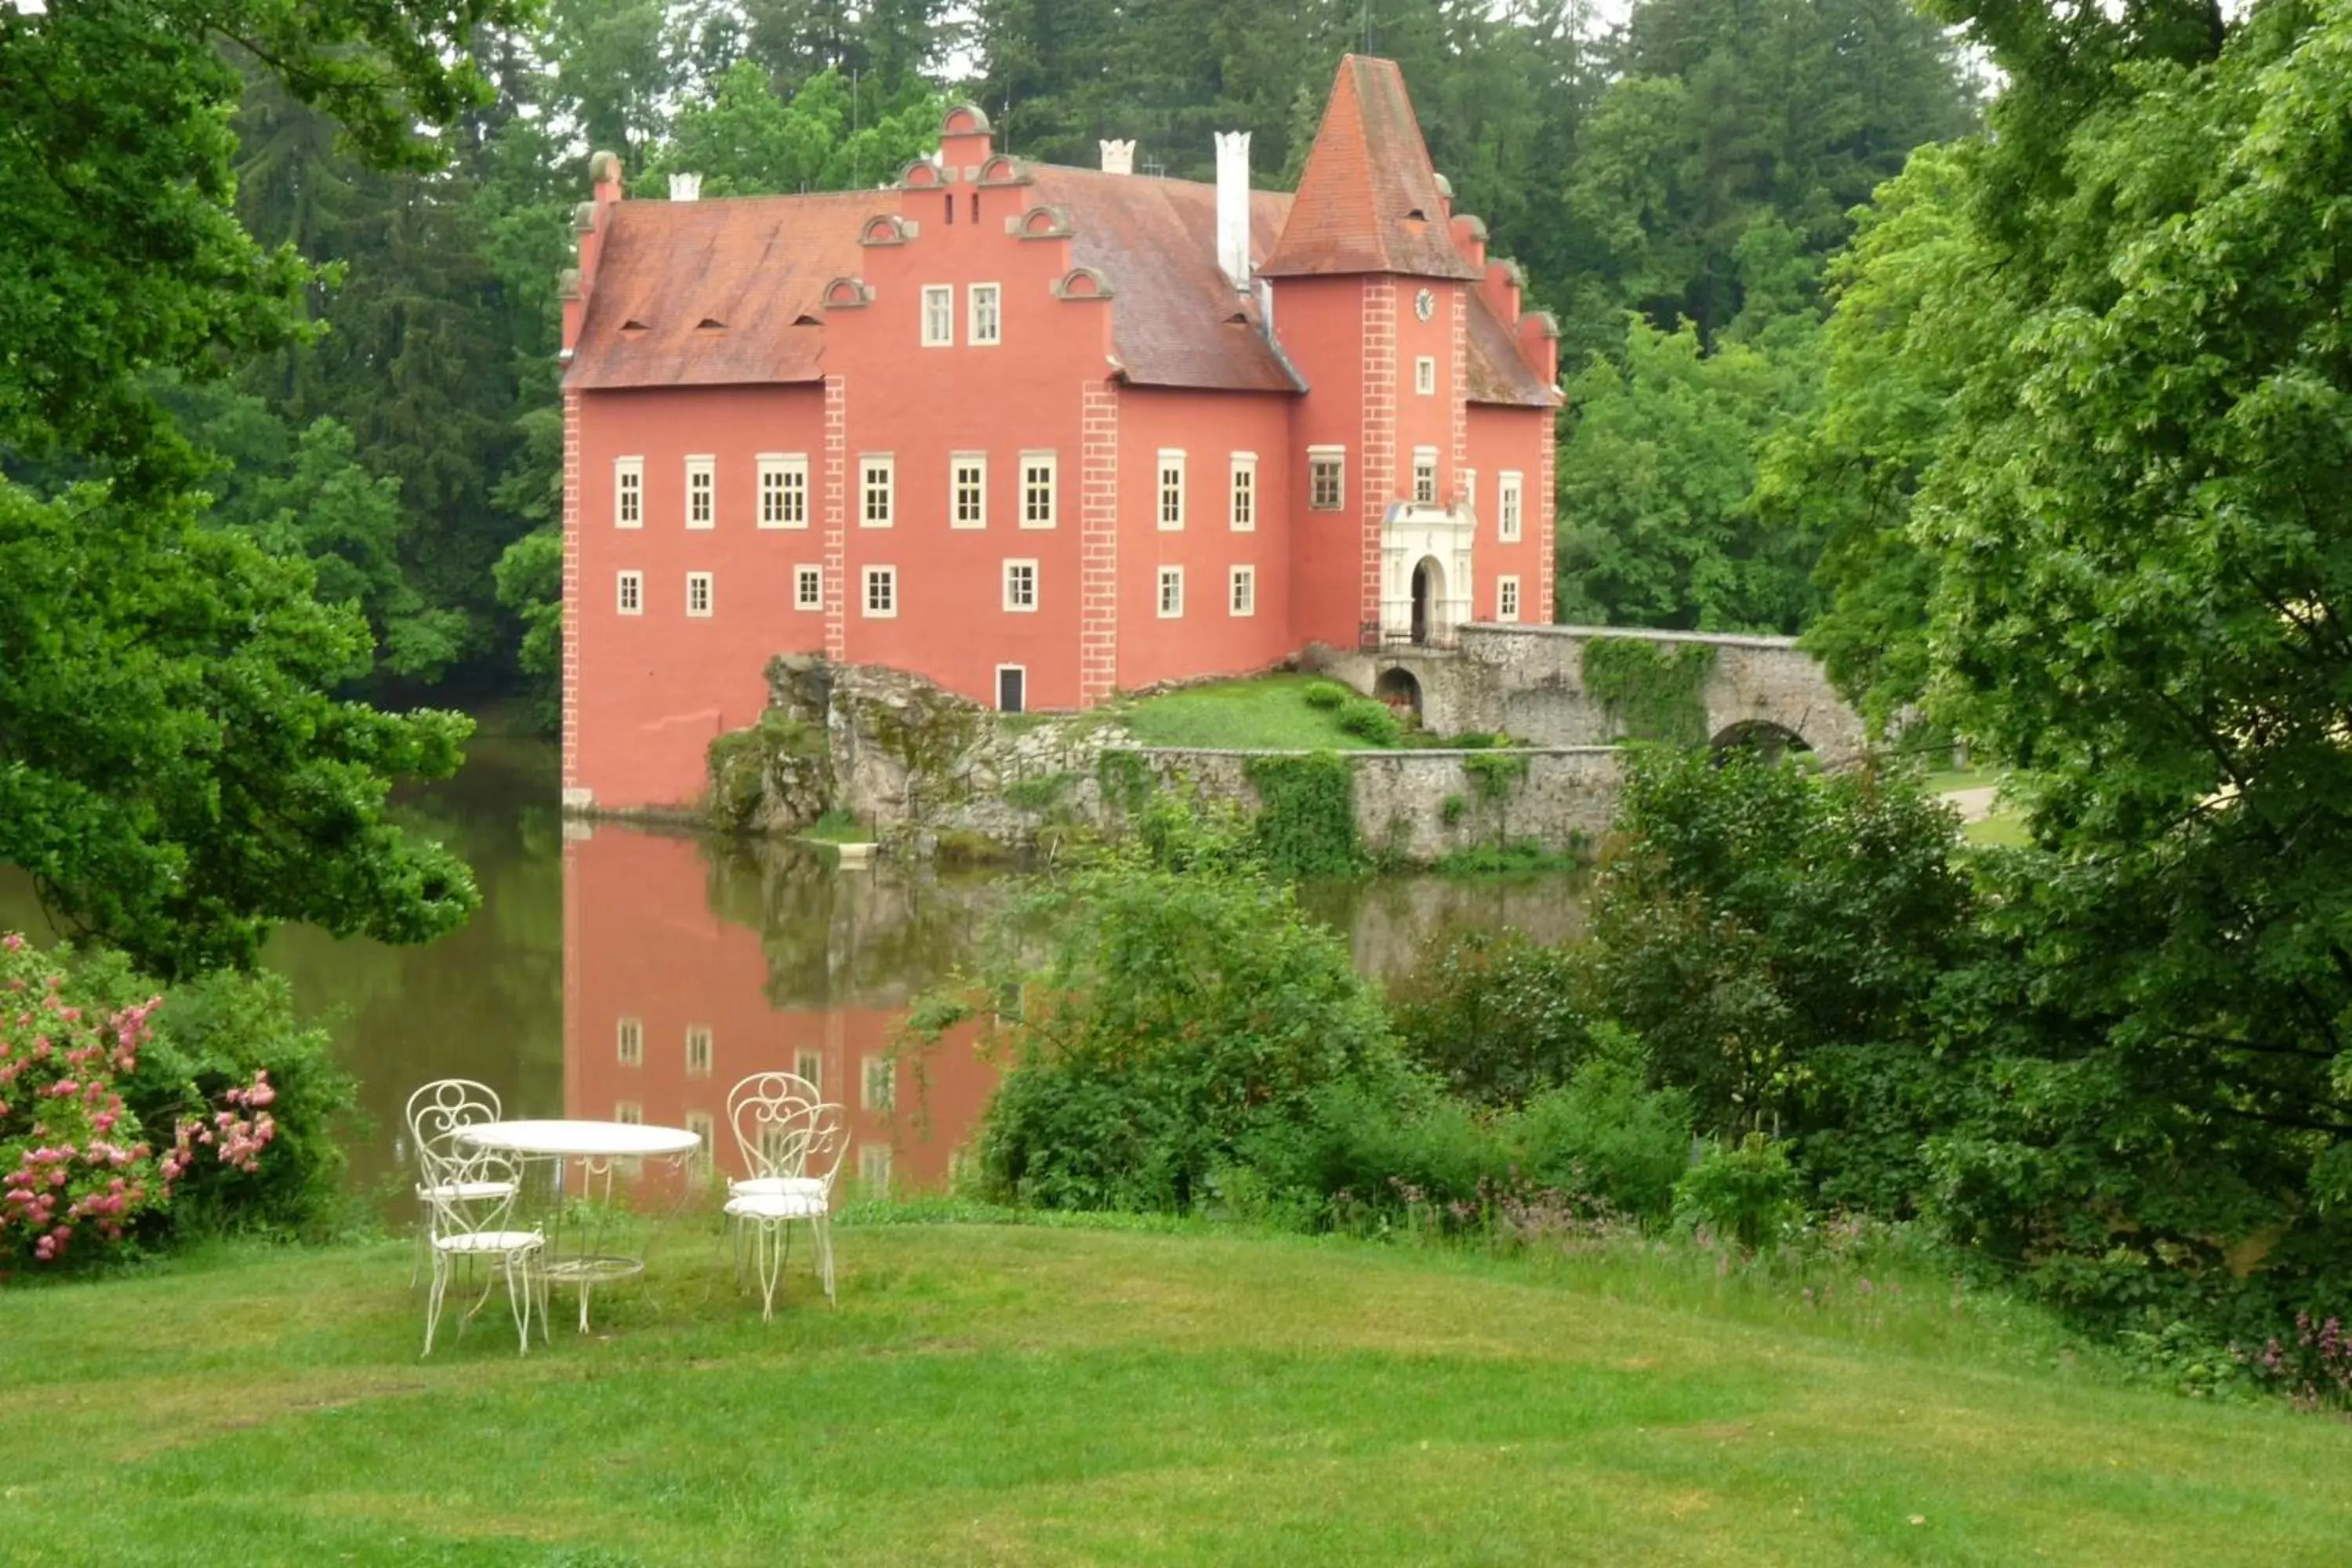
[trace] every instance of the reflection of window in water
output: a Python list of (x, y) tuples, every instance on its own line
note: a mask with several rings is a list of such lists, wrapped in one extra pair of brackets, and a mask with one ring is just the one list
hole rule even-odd
[(714, 1119), (709, 1112), (688, 1111), (685, 1117), (686, 1129), (699, 1140), (698, 1158), (707, 1160), (712, 1153), (715, 1130)]
[(769, 1124), (761, 1129), (759, 1139), (761, 1167), (769, 1174), (799, 1174), (804, 1162), (806, 1140), (804, 1120), (795, 1119), (787, 1122)]
[(824, 1088), (823, 1078), (823, 1060), (821, 1053), (811, 1050), (803, 1050), (796, 1053), (794, 1073), (821, 1093)]
[(887, 1056), (867, 1055), (863, 1059), (862, 1103), (867, 1110), (891, 1110), (895, 1103), (895, 1062)]
[(618, 1020), (617, 1034), (617, 1057), (621, 1065), (633, 1067), (641, 1065), (643, 1054), (643, 1024), (641, 1019), (635, 1017), (623, 1017)]
[(1000, 987), (995, 1008), (998, 1021), (1002, 1023), (1018, 1023), (1023, 1021), (1024, 985), (1016, 982)]
[(887, 1144), (861, 1146), (859, 1156), (859, 1171), (861, 1182), (870, 1194), (878, 1194), (887, 1192), (891, 1180), (892, 1149)]
[(642, 1106), (635, 1101), (621, 1101), (616, 1103), (614, 1119), (618, 1122), (630, 1125), (641, 1125), (644, 1120)]
[(688, 1027), (686, 1034), (686, 1070), (690, 1077), (705, 1077), (710, 1073), (712, 1063), (712, 1031), (709, 1026), (694, 1025)]

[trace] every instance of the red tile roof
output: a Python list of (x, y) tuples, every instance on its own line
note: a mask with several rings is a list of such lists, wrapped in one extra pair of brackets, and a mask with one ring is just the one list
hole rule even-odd
[(1262, 270), (1268, 277), (1377, 273), (1474, 279), (1480, 274), (1451, 242), (1447, 210), (1400, 70), (1393, 61), (1352, 54), (1342, 59), (1320, 128), (1301, 176), (1296, 205)]
[(1466, 395), (1471, 403), (1539, 407), (1556, 407), (1560, 398), (1528, 363), (1518, 348), (1513, 327), (1502, 321), (1475, 289), (1468, 290)]

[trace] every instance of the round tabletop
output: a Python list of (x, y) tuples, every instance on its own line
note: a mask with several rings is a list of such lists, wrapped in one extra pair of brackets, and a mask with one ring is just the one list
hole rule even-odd
[(456, 1138), (471, 1146), (523, 1154), (604, 1157), (654, 1157), (688, 1152), (701, 1146), (699, 1134), (682, 1129), (602, 1121), (532, 1120), (475, 1124), (457, 1130)]

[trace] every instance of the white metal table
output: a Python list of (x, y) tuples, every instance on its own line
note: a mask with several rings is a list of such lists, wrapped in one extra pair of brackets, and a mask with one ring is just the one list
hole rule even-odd
[[(680, 1158), (699, 1152), (703, 1142), (697, 1132), (682, 1129), (612, 1121), (568, 1120), (530, 1120), (475, 1124), (457, 1129), (455, 1138), (475, 1148), (499, 1151), (526, 1161), (542, 1159), (553, 1161), (555, 1205), (548, 1242), (538, 1267), (550, 1281), (577, 1289), (580, 1331), (589, 1329), (589, 1301), (593, 1288), (637, 1276), (645, 1270), (644, 1258), (604, 1250), (604, 1227), (610, 1214), (614, 1168), (621, 1161)], [(573, 1160), (581, 1163), (583, 1196), (600, 1176), (604, 1191), (575, 1248), (564, 1247), (564, 1171)]]

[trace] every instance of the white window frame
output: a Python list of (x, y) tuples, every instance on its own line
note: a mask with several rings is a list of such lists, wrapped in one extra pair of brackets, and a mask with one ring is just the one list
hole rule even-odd
[[(1156, 605), (1159, 619), (1178, 619), (1182, 617), (1184, 605), (1184, 570), (1181, 566), (1158, 568)], [(1172, 605), (1170, 590), (1173, 588)]]
[(685, 1129), (698, 1137), (700, 1145), (696, 1157), (702, 1160), (709, 1159), (715, 1149), (715, 1119), (709, 1111), (690, 1110), (686, 1113), (684, 1121)]
[[(1058, 501), (1058, 468), (1056, 453), (1047, 450), (1030, 450), (1022, 452), (1020, 458), (1021, 483), (1019, 521), (1022, 529), (1050, 530), (1056, 526)], [(1044, 476), (1044, 515), (1042, 520), (1032, 517), (1032, 502), (1034, 499), (1034, 474), (1042, 469)]]
[[(691, 618), (710, 618), (714, 613), (715, 598), (715, 574), (708, 571), (687, 573), (687, 616)], [(700, 588), (701, 608), (696, 608), (697, 586)]]
[(920, 342), (925, 347), (953, 346), (955, 315), (953, 285), (925, 285), (920, 290)]
[[(895, 619), (898, 614), (899, 597), (896, 566), (892, 565), (867, 565), (861, 573), (861, 592), (859, 603), (863, 618)], [(887, 607), (875, 608), (875, 590), (878, 582), (886, 586), (887, 602)]]
[[(1008, 613), (1033, 614), (1037, 611), (1041, 595), (1039, 563), (1036, 558), (1015, 558), (1003, 561), (1002, 570), (1003, 608)], [(1017, 573), (1026, 572), (1027, 583), (1027, 604), (1018, 603), (1014, 586)]]
[(866, 1054), (861, 1057), (860, 1100), (863, 1110), (888, 1111), (895, 1109), (896, 1060), (888, 1054)]
[(1439, 469), (1437, 447), (1417, 447), (1413, 451), (1412, 474), (1412, 500), (1417, 504), (1436, 505)]
[(1003, 291), (1000, 283), (972, 283), (968, 286), (967, 342), (971, 346), (996, 346), (1003, 342)]
[(864, 1142), (859, 1146), (859, 1184), (868, 1196), (887, 1195), (891, 1187), (893, 1177), (893, 1148), (887, 1142)]
[(690, 530), (704, 531), (715, 528), (718, 504), (716, 489), (716, 461), (712, 455), (689, 455), (685, 459), (686, 527)]
[(1230, 616), (1239, 618), (1255, 616), (1256, 576), (1255, 565), (1240, 565), (1230, 568), (1228, 603)]
[[(1346, 505), (1347, 481), (1347, 454), (1344, 446), (1310, 446), (1307, 449), (1308, 510), (1344, 511)], [(1334, 471), (1333, 501), (1325, 506), (1318, 498), (1317, 478), (1318, 467), (1328, 466)]]
[(1162, 448), (1159, 450), (1155, 474), (1155, 519), (1159, 531), (1182, 531), (1185, 522), (1185, 453), (1182, 449)]
[[(796, 611), (815, 612), (824, 609), (824, 576), (822, 565), (813, 563), (796, 563), (793, 568), (794, 595), (793, 606)], [(804, 593), (803, 588), (814, 588), (814, 593)]]
[[(858, 463), (857, 509), (859, 527), (868, 529), (887, 529), (894, 526), (896, 508), (895, 458), (887, 453), (860, 454)], [(881, 515), (878, 521), (874, 517), (876, 490), (875, 480), (878, 474)]]
[(616, 1023), (616, 1059), (621, 1066), (640, 1067), (643, 1062), (643, 1019), (636, 1016), (621, 1016)]
[(642, 1102), (632, 1100), (615, 1101), (613, 1120), (616, 1122), (627, 1125), (642, 1125), (644, 1119)]
[(684, 1041), (685, 1074), (689, 1078), (705, 1078), (710, 1075), (715, 1054), (712, 1026), (706, 1024), (688, 1024), (685, 1029)]
[(808, 467), (805, 454), (766, 453), (758, 456), (757, 526), (761, 529), (804, 529), (808, 528), (809, 500)]
[(1232, 531), (1255, 531), (1259, 507), (1259, 493), (1257, 482), (1257, 458), (1255, 453), (1236, 451), (1231, 455), (1229, 480), (1229, 524)]
[(616, 576), (616, 614), (634, 617), (642, 616), (644, 605), (644, 574), (635, 570), (621, 570)]
[[(987, 460), (985, 452), (961, 451), (950, 454), (949, 521), (950, 529), (963, 531), (984, 530), (987, 523)], [(972, 515), (969, 520), (964, 516), (965, 474), (968, 469), (972, 472)]]
[(1523, 476), (1519, 471), (1505, 470), (1498, 475), (1498, 542), (1514, 542), (1522, 539), (1524, 521), (1524, 499)]
[(1496, 583), (1496, 619), (1504, 623), (1517, 623), (1521, 617), (1520, 578), (1516, 574), (1498, 576)]
[(821, 1095), (824, 1089), (823, 1079), (824, 1057), (822, 1051), (812, 1048), (802, 1048), (795, 1051), (793, 1073), (803, 1079)]
[(1423, 355), (1416, 358), (1414, 365), (1415, 391), (1418, 395), (1433, 396), (1437, 390), (1436, 361), (1433, 355)]
[(623, 529), (641, 529), (644, 521), (644, 458), (632, 456), (614, 459), (614, 525)]

